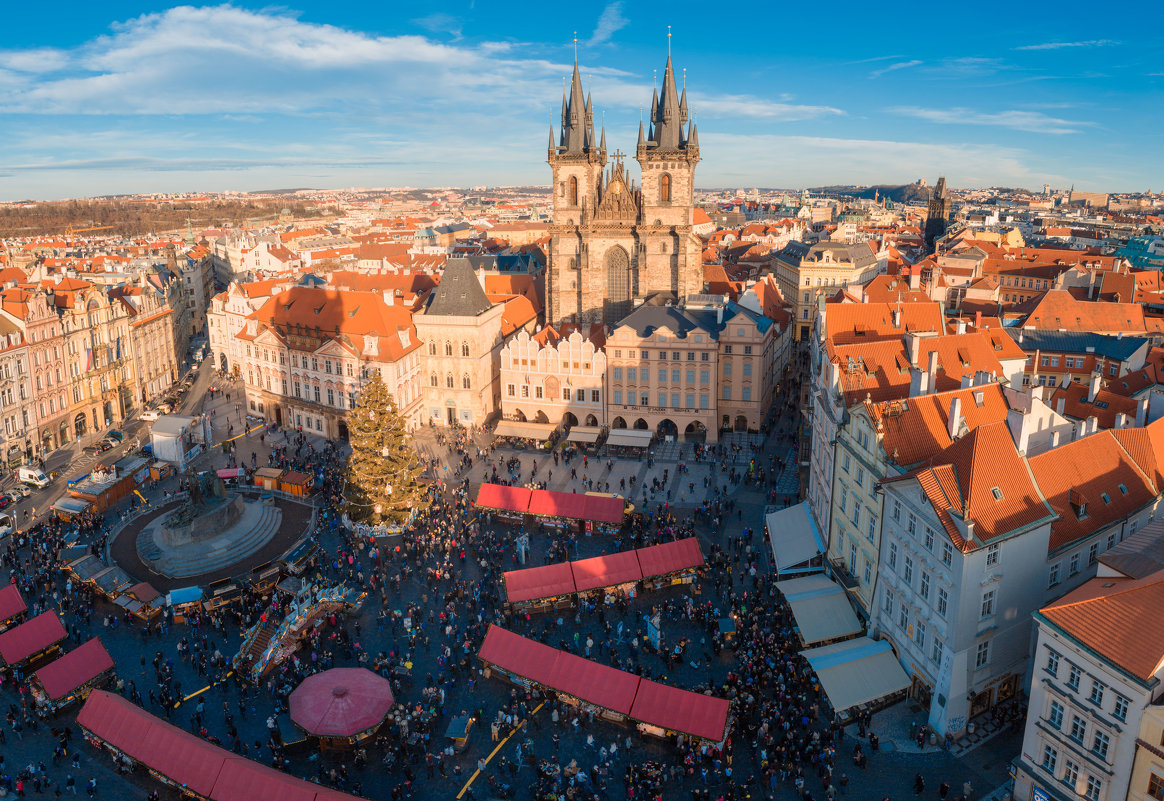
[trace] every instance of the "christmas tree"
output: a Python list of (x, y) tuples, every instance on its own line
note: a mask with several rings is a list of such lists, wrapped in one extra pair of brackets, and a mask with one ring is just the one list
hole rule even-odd
[(352, 453), (348, 461), (345, 494), (346, 511), (352, 521), (357, 523), (399, 525), (406, 523), (414, 512), (420, 511), (428, 505), (427, 488), (418, 481), (423, 469), (393, 398), (385, 386), (378, 372), (374, 371), (370, 380), (365, 383), (358, 401), (348, 418), (349, 437)]

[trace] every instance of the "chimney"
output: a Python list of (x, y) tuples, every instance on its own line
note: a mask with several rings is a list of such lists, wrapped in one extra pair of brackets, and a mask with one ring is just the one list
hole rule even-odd
[(1149, 404), (1149, 398), (1145, 397), (1139, 400), (1137, 406), (1136, 419), (1135, 417), (1137, 427), (1144, 427), (1147, 423), (1147, 419)]
[(1050, 446), (1053, 449), (1059, 446), (1060, 442), (1060, 432), (1057, 428), (1051, 431)]
[(1086, 433), (1089, 435), (1096, 433), (1098, 429), (1098, 421), (1096, 416), (1090, 416), (1085, 421)]
[(936, 375), (938, 363), (938, 355), (936, 350), (932, 350), (929, 355), (927, 375), (928, 377), (927, 384), (929, 393), (936, 391)]
[(965, 374), (961, 377), (960, 388), (963, 389), (969, 389), (972, 385), (972, 378), (969, 374)]
[(1023, 343), (1024, 336), (1023, 331), (1024, 330), (1020, 328), (1018, 332), (1018, 338), (1017, 340), (1020, 345)]
[(1064, 415), (1065, 407), (1065, 397), (1059, 397), (1056, 406), (1056, 413), (1061, 416)]
[(956, 396), (951, 399), (948, 421), (948, 434), (950, 439), (954, 440), (961, 424), (961, 399)]
[(967, 326), (965, 318), (959, 317), (956, 323), (956, 333), (960, 335), (966, 334), (967, 330)]
[(1115, 428), (1120, 429), (1128, 427), (1129, 418), (1124, 412), (1120, 412), (1116, 414), (1115, 423)]
[(920, 268), (912, 267), (909, 274), (909, 285), (911, 290), (916, 291), (920, 289)]
[(901, 327), (901, 308), (897, 308), (892, 311), (892, 317), (893, 327), (896, 329)]
[(1098, 371), (1094, 371), (1091, 375), (1088, 392), (1088, 402), (1093, 403), (1100, 388), (1102, 378), (1102, 374)]
[[(975, 311), (975, 320), (974, 324), (976, 329), (980, 329), (982, 320), (982, 311)], [(1021, 336), (1021, 329), (1020, 331), (1020, 338)]]
[(394, 306), (394, 294), (392, 290), (386, 290), (382, 293), (384, 302), (388, 306)]
[(909, 361), (912, 366), (919, 366), (920, 352), (920, 339), (916, 333), (906, 333), (906, 339)]

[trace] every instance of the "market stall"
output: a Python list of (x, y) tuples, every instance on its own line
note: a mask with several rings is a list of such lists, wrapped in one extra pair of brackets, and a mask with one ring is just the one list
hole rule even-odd
[(778, 578), (824, 572), (824, 552), (828, 550), (805, 501), (765, 515), (765, 523)]
[(847, 594), (843, 588), (821, 573), (778, 582), (774, 585), (784, 596), (791, 609), (802, 644), (807, 647), (825, 644), (849, 638), (862, 633), (862, 625), (853, 610)]
[(507, 604), (516, 611), (527, 612), (543, 612), (553, 608), (565, 608), (571, 605), (576, 588), (570, 562), (564, 562), (512, 571), (503, 574)]
[(279, 481), (279, 489), (283, 492), (298, 497), (303, 498), (310, 494), (313, 484), (312, 476), (308, 474), (296, 471), (288, 471)]
[(730, 708), (728, 700), (689, 691), (643, 679), (638, 686), (630, 716), (640, 722), (640, 731), (658, 736), (680, 733), (711, 743), (721, 743), (726, 737)]
[(114, 662), (98, 638), (94, 637), (75, 649), (54, 660), (35, 672), (30, 683), (31, 694), (39, 709), (47, 714), (52, 714), (79, 700), (84, 700), (92, 690), (108, 680), (114, 669)]
[(196, 585), (191, 587), (174, 589), (167, 594), (166, 603), (172, 609), (174, 623), (184, 623), (188, 616), (201, 610), (203, 597), (202, 589)]
[(307, 677), (289, 696), (290, 719), (307, 734), (318, 739), (321, 748), (349, 748), (375, 734), (394, 702), (390, 681), (371, 671), (363, 668), (335, 668)]
[(486, 510), (503, 520), (521, 523), (528, 511), (531, 494), (531, 490), (527, 488), (488, 483), (483, 483), (479, 489), (475, 506), (479, 509)]
[(284, 474), (284, 470), (278, 468), (268, 467), (263, 467), (255, 471), (253, 475), (253, 481), (254, 485), (268, 491), (274, 491), (279, 489), (279, 483)]
[(66, 639), (67, 634), (56, 612), (49, 611), (36, 616), (31, 619), (0, 634), (0, 660), (5, 668), (10, 668), (43, 662), (45, 658), (59, 651), (61, 642)]
[(617, 531), (621, 527), (625, 512), (625, 501), (619, 496), (596, 494), (580, 494), (537, 489), (531, 493), (528, 511), (544, 524), (558, 528), (590, 532), (594, 531), (607, 532)]
[(634, 598), (637, 594), (637, 582), (643, 577), (635, 551), (624, 551), (611, 554), (570, 562), (576, 589), (579, 594), (593, 594), (598, 602), (613, 603), (616, 598)]
[(19, 622), (27, 610), (27, 605), (15, 584), (7, 584), (0, 591), (0, 631), (5, 630)]
[(569, 430), (565, 441), (590, 453), (596, 453), (603, 431), (602, 427), (596, 426), (574, 426)]
[(606, 450), (609, 455), (620, 456), (641, 457), (650, 446), (654, 436), (653, 432), (649, 430), (619, 428), (610, 430), (606, 442)]
[(526, 441), (533, 441), (543, 448), (555, 436), (558, 426), (551, 423), (539, 423), (509, 420), (502, 420), (498, 422), (494, 433), (500, 445), (509, 446), (520, 444)]
[(644, 588), (655, 589), (680, 584), (689, 584), (694, 582), (699, 573), (707, 565), (697, 538), (690, 537), (639, 549), (635, 551), (641, 570)]

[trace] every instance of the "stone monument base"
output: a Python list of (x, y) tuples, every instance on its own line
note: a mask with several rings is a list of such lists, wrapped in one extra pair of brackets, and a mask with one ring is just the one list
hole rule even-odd
[(213, 506), (206, 512), (188, 521), (178, 521), (179, 525), (166, 525), (167, 521), (174, 522), (171, 518), (155, 519), (138, 533), (136, 546), (139, 557), (151, 570), (172, 577), (192, 576), (211, 572), (243, 560), (266, 545), (280, 529), (282, 512), (276, 505), (235, 495)]

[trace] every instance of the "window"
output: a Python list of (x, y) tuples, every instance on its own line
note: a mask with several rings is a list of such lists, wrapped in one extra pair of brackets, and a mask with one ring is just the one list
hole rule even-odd
[(884, 596), (884, 600), (883, 604), (884, 610), (888, 617), (892, 614), (894, 603), (892, 594), (887, 591)]
[(935, 536), (933, 531), (927, 527), (924, 534), (924, 543), (927, 550), (932, 551), (935, 543)]
[(1129, 700), (1121, 695), (1116, 695), (1114, 705), (1113, 714), (1115, 718), (1121, 721), (1126, 721), (1129, 704)]
[(1054, 651), (1048, 650), (1047, 662), (1045, 668), (1052, 676), (1057, 676), (1059, 667), (1060, 655)]
[(849, 566), (852, 571), (855, 572), (857, 563), (857, 550), (855, 542), (851, 541), (849, 551)]
[(984, 593), (982, 597), (981, 608), (981, 618), (985, 619), (992, 616), (994, 612), (995, 590), (989, 590)]
[(746, 362), (743, 366), (743, 373), (744, 377), (752, 377), (752, 365), (750, 362)]
[(616, 389), (613, 393), (614, 402), (617, 406), (622, 404), (622, 391)]
[(846, 473), (850, 473), (850, 455), (845, 452), (842, 464), (842, 468)]
[(461, 346), (461, 353), (462, 357), (470, 357), (470, 347), (468, 343), (464, 342)]
[(695, 353), (692, 351), (688, 351), (686, 354), (686, 360), (689, 361), (695, 361)]
[(952, 545), (948, 542), (943, 542), (942, 553), (942, 562), (947, 566), (951, 566), (952, 562), (953, 550)]
[(1069, 576), (1076, 576), (1079, 572), (1079, 554), (1077, 553), (1071, 556), (1069, 563)]
[(320, 403), (320, 397), (321, 395), (319, 386), (314, 386), (313, 391), (314, 399), (315, 403)]
[(742, 401), (747, 402), (751, 402), (751, 387), (746, 386), (742, 388)]
[(1061, 729), (1064, 718), (1064, 707), (1058, 702), (1052, 701), (1048, 717), (1048, 723), (1056, 729)]
[(1057, 760), (1057, 751), (1053, 748), (1049, 746), (1044, 747), (1041, 766), (1047, 771), (1053, 774), (1055, 771)]
[(1073, 715), (1071, 725), (1069, 736), (1078, 743), (1082, 744), (1086, 735), (1087, 724), (1079, 715)]
[(731, 400), (731, 389), (730, 385), (725, 384), (723, 387), (723, 400)]
[[(640, 358), (643, 360), (649, 360), (649, 352), (644, 350), (640, 352)], [(646, 369), (648, 368), (644, 368), (644, 370)]]
[(1065, 772), (1061, 780), (1073, 790), (1078, 780), (1078, 765), (1068, 758), (1065, 762)]
[(1000, 547), (997, 543), (988, 547), (986, 557), (986, 567), (994, 566), (998, 564)]
[(700, 409), (705, 410), (709, 409), (709, 396), (706, 392), (700, 395)]
[(907, 630), (909, 619), (908, 608), (903, 604), (899, 611), (899, 627), (903, 630)]
[(1092, 566), (1096, 564), (1097, 560), (1098, 543), (1094, 543), (1090, 545), (1088, 555), (1088, 565)]
[(671, 176), (668, 174), (663, 174), (660, 180), (659, 199), (661, 203), (667, 203), (671, 202)]
[(732, 366), (731, 362), (725, 362), (723, 370), (725, 377), (730, 377), (732, 374)]
[(989, 664), (989, 641), (985, 641), (978, 644), (976, 652), (976, 658), (975, 665), (976, 669), (981, 669)]
[(1093, 679), (1089, 699), (1093, 704), (1102, 705), (1104, 696), (1105, 686), (1101, 683)]
[(894, 500), (892, 516), (894, 520), (900, 520), (900, 512), (901, 508), (899, 500)]
[[(446, 377), (446, 388), (454, 388), (454, 380), (453, 376), (450, 372)], [(528, 387), (523, 387), (523, 396), (528, 397)]]
[(1160, 801), (1164, 801), (1164, 778), (1154, 773), (1150, 774), (1147, 790), (1148, 795)]
[(877, 528), (877, 518), (870, 515), (867, 531), (867, 539), (871, 542), (874, 540)]
[(694, 394), (689, 393), (685, 395), (685, 408), (690, 409), (695, 408), (695, 398)]
[(940, 664), (943, 656), (943, 646), (939, 641), (935, 640), (932, 647), (930, 657), (932, 662), (936, 665)]
[(660, 407), (665, 407), (667, 399), (667, 393), (663, 392), (658, 392), (658, 401), (657, 405)]
[(903, 578), (906, 584), (912, 584), (913, 566), (913, 561), (912, 557), (907, 555), (904, 560), (904, 567)]
[(858, 467), (855, 479), (856, 486), (863, 486), (864, 474), (863, 468)]
[(612, 372), (612, 376), (614, 380), (622, 380), (622, 367), (613, 367)]
[(709, 370), (700, 370), (700, 384), (709, 384)]
[(924, 623), (918, 622), (915, 627), (915, 638), (919, 649), (924, 649), (926, 638), (927, 628)]
[(1106, 760), (1108, 754), (1110, 743), (1109, 735), (1098, 731), (1094, 733), (1091, 751), (1099, 757)]
[(923, 599), (928, 600), (930, 592), (930, 577), (928, 573), (924, 571), (921, 572), (920, 589), (920, 594)]
[(1087, 786), (1085, 792), (1085, 797), (1091, 801), (1097, 801), (1100, 797), (1102, 789), (1102, 780), (1094, 776), (1089, 774), (1087, 778)]
[(1060, 579), (1059, 577), (1060, 567), (1058, 563), (1052, 565), (1049, 571), (1048, 587), (1054, 587), (1059, 583)]
[(913, 514), (910, 514), (908, 519), (907, 528), (909, 534), (913, 536), (916, 532), (916, 520)]
[(1077, 666), (1071, 664), (1067, 682), (1068, 686), (1074, 691), (1078, 691), (1082, 673), (1081, 669)]
[(594, 404), (600, 402), (600, 396), (601, 398), (600, 390), (594, 388), (591, 392), (591, 400)]
[(637, 368), (633, 367), (627, 367), (627, 379), (629, 382), (633, 382), (637, 381)]
[(752, 355), (753, 351), (753, 347), (750, 345), (745, 345), (744, 347), (744, 351), (745, 355)]
[(707, 352), (702, 352), (700, 355), (701, 361), (705, 362), (709, 361), (709, 353)]
[(868, 558), (864, 558), (864, 581), (867, 585), (871, 583), (872, 564)]
[(944, 588), (938, 587), (938, 594), (937, 611), (942, 617), (946, 616), (948, 605), (948, 596), (947, 592)]
[(695, 383), (695, 371), (691, 369), (686, 371), (686, 383), (690, 385)]
[(888, 565), (891, 570), (895, 570), (897, 561), (897, 547), (896, 543), (891, 543), (889, 547), (889, 552)]
[(325, 365), (325, 372), (330, 374), (332, 371), (332, 363), (330, 359), (325, 359), (324, 363)]
[[(464, 389), (471, 389), (471, 382), (469, 374), (464, 374), (462, 380), (462, 385)], [(537, 388), (539, 396), (541, 395), (542, 387)]]
[(327, 390), (327, 401), (328, 405), (334, 406), (335, 402), (334, 389), (329, 387)]

